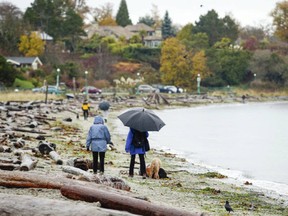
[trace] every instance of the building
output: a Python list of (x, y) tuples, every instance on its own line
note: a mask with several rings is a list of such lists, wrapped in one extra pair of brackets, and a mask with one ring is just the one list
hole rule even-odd
[(28, 67), (33, 69), (34, 70), (38, 69), (39, 67), (43, 65), (39, 58), (37, 57), (5, 57), (7, 61), (8, 62), (17, 67)]

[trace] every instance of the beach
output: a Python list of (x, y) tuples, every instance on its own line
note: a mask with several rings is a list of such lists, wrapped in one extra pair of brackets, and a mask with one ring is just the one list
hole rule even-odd
[[(169, 178), (165, 179), (152, 179), (148, 178), (144, 179), (140, 176), (136, 175), (132, 178), (128, 178), (128, 172), (130, 160), (130, 156), (124, 150), (126, 136), (118, 132), (119, 123), (117, 117), (121, 112), (130, 106), (118, 108), (112, 106), (108, 119), (107, 125), (110, 131), (114, 145), (117, 150), (107, 151), (105, 160), (106, 162), (104, 175), (119, 177), (131, 187), (130, 193), (137, 197), (141, 197), (150, 202), (162, 206), (172, 207), (178, 209), (188, 211), (192, 213), (204, 213), (204, 215), (227, 215), (224, 205), (226, 200), (229, 200), (230, 204), (234, 210), (233, 215), (288, 215), (287, 208), (287, 201), (281, 196), (276, 197), (266, 191), (261, 190), (248, 183), (242, 182), (241, 184), (229, 181), (226, 177), (213, 172), (198, 165), (189, 163), (186, 159), (175, 154), (151, 147), (145, 158), (147, 165), (154, 158), (159, 158), (162, 162), (162, 166), (166, 171)], [(93, 121), (93, 117), (89, 117), (87, 122), (81, 116), (78, 120), (73, 114), (71, 122), (62, 122), (63, 124), (78, 128), (80, 131), (70, 137), (60, 132), (55, 132), (55, 135), (48, 139), (58, 144), (58, 152), (64, 160), (78, 156), (92, 158), (91, 153), (85, 151), (85, 141), (88, 130)], [(89, 206), (97, 206), (93, 203), (88, 203), (81, 201), (74, 201), (62, 196), (58, 190), (27, 188), (8, 188), (1, 186), (0, 193), (10, 195), (15, 194), (55, 200), (62, 200), (66, 202), (73, 203), (77, 202)], [(61, 165), (57, 165), (47, 158), (43, 159), (39, 158), (38, 166), (30, 172), (35, 173), (41, 173), (58, 174), (63, 173)], [(71, 117), (71, 112), (63, 111), (58, 113), (52, 114), (60, 121), (67, 117)], [(67, 146), (66, 142), (58, 141), (67, 139), (71, 140), (76, 144)], [(139, 165), (138, 160), (136, 156), (135, 174), (137, 173)], [(113, 212), (114, 215), (121, 214)], [(93, 114), (97, 114), (96, 110)], [(82, 148), (81, 155), (79, 153)], [(57, 215), (56, 211), (53, 215)]]

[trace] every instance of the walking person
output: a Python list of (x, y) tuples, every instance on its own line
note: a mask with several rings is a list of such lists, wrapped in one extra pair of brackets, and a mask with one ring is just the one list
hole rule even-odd
[(98, 155), (100, 158), (100, 166), (99, 170), (102, 175), (104, 173), (105, 153), (107, 149), (107, 143), (110, 143), (111, 141), (110, 133), (106, 125), (104, 125), (104, 121), (102, 117), (97, 115), (94, 119), (94, 123), (93, 124), (90, 128), (86, 139), (86, 145), (87, 151), (89, 151), (91, 145), (91, 149), (93, 158), (93, 170), (94, 174), (96, 174), (98, 169)]
[(84, 120), (88, 120), (87, 119), (89, 115), (90, 105), (87, 101), (88, 100), (85, 100), (82, 105), (83, 114), (84, 118)]
[[(148, 142), (147, 137), (148, 139), (149, 133), (147, 132), (140, 132), (134, 129), (130, 128), (130, 129), (128, 133), (126, 141), (125, 150), (127, 153), (129, 152), (131, 156), (130, 162), (129, 173), (129, 177), (133, 177), (134, 175), (134, 169), (136, 154), (140, 155), (139, 156), (140, 164), (140, 170), (139, 174), (145, 179), (147, 175), (146, 172), (146, 168), (145, 159), (144, 157), (146, 152), (145, 147), (145, 143), (143, 142)], [(138, 137), (138, 136), (143, 136), (139, 138)], [(139, 145), (137, 144), (135, 143), (139, 143)], [(141, 141), (142, 140), (143, 140), (145, 141)]]

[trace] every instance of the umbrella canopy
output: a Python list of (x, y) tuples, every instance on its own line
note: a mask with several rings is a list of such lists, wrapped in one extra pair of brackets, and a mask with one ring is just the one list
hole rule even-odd
[(134, 108), (125, 112), (118, 116), (118, 118), (122, 121), (124, 125), (132, 128), (142, 132), (147, 131), (159, 131), (165, 124), (153, 111), (142, 108)]
[(106, 111), (110, 108), (110, 104), (106, 101), (102, 101), (104, 102), (101, 102), (98, 106), (100, 110)]

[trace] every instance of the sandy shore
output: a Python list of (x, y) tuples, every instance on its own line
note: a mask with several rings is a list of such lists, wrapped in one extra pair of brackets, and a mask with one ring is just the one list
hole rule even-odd
[[(287, 201), (284, 197), (278, 196), (274, 196), (243, 182), (237, 184), (229, 181), (216, 173), (211, 173), (207, 170), (188, 163), (186, 160), (175, 155), (152, 148), (146, 155), (146, 163), (149, 164), (153, 158), (160, 158), (162, 162), (162, 166), (168, 173), (169, 179), (162, 179), (158, 180), (148, 178), (144, 179), (136, 175), (132, 178), (128, 178), (128, 172), (130, 159), (130, 155), (126, 153), (124, 149), (125, 143), (125, 137), (118, 134), (115, 122), (120, 113), (119, 109), (112, 109), (109, 114), (107, 125), (111, 133), (116, 150), (111, 151), (107, 151), (105, 161), (105, 175), (118, 177), (124, 180), (131, 188), (131, 192), (137, 196), (144, 197), (151, 202), (161, 205), (165, 205), (191, 212), (205, 213), (205, 215), (227, 215), (224, 205), (228, 199), (234, 211), (231, 215), (288, 215), (288, 210)], [(73, 116), (73, 122), (64, 122), (65, 125), (78, 128), (80, 131), (75, 133), (70, 139), (74, 144), (67, 147), (67, 135), (57, 132), (50, 140), (59, 146), (58, 150), (61, 156), (66, 159), (78, 157), (84, 157), (92, 159), (91, 153), (85, 151), (85, 141), (88, 130), (93, 121), (93, 116), (86, 121), (81, 117), (78, 119)], [(62, 196), (59, 191), (44, 189), (40, 190), (32, 189), (15, 189), (0, 187), (0, 194), (10, 194), (27, 195), (74, 202)], [(49, 161), (40, 161), (34, 172), (44, 173), (43, 167), (49, 166), (49, 172), (61, 172), (61, 165), (56, 165)], [(64, 111), (54, 115), (60, 121), (66, 117), (71, 116), (71, 112)], [(138, 173), (139, 163), (138, 156), (136, 159), (135, 174)], [(89, 203), (86, 204), (92, 206), (97, 204)], [(198, 174), (200, 170), (202, 174)]]

